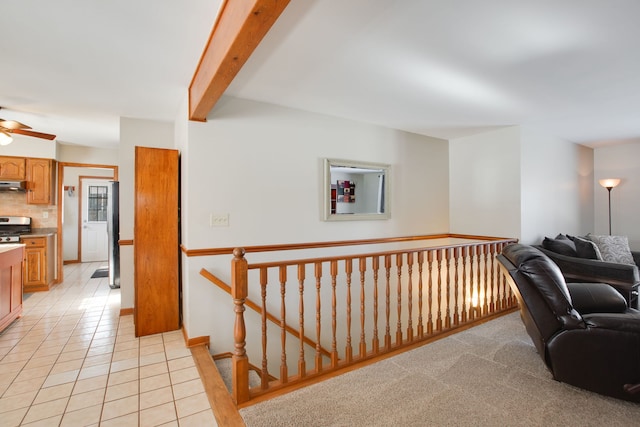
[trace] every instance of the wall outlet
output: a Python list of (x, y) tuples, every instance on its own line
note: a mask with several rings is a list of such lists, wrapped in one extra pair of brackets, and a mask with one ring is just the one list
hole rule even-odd
[(229, 214), (227, 213), (221, 214), (214, 213), (210, 214), (210, 227), (228, 227), (229, 225)]
[(49, 215), (48, 211), (43, 211), (42, 213), (42, 217), (43, 219), (47, 219)]

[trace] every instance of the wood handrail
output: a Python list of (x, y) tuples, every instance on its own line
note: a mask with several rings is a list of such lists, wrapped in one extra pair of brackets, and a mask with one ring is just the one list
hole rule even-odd
[[(441, 234), (406, 236), (383, 238), (363, 239), (336, 241), (315, 242), (249, 246), (242, 246), (246, 253), (296, 250), (324, 248), (343, 246), (392, 243), (426, 240), (431, 240), (443, 238), (452, 238), (476, 240), (491, 241), (509, 240), (508, 238), (473, 235), (468, 235), (452, 233), (441, 233)], [(227, 255), (232, 254), (235, 247), (205, 248), (201, 249), (188, 249), (181, 244), (181, 250), (187, 257), (202, 256)]]
[[(300, 259), (285, 261), (279, 261), (248, 264), (248, 269), (272, 268), (278, 266), (289, 266), (301, 264), (311, 264), (317, 262), (329, 262), (333, 260), (356, 260), (360, 258), (402, 254), (405, 253), (416, 253), (428, 251), (435, 251), (444, 249), (474, 246), (478, 245), (478, 242), (463, 242), (463, 243), (414, 248), (407, 248), (395, 250), (345, 255), (341, 255), (329, 257), (323, 257)], [(515, 240), (506, 238), (504, 239), (496, 239), (486, 242), (489, 243), (512, 242)]]
[[(204, 277), (224, 291), (231, 294), (231, 287), (221, 279), (204, 268), (200, 270), (200, 275)], [(255, 311), (262, 316), (263, 309), (259, 305), (249, 299), (246, 298), (245, 305)], [(271, 314), (267, 310), (266, 316), (268, 320), (277, 325), (280, 326), (280, 319)], [(287, 325), (285, 329), (290, 334), (296, 337), (299, 337), (299, 331)], [(317, 343), (305, 336), (303, 338), (304, 343), (316, 349)], [(331, 355), (330, 351), (321, 346), (319, 351), (325, 356), (330, 357)]]

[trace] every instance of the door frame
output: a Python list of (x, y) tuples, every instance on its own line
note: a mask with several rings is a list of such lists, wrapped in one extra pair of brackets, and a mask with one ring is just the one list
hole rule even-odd
[[(111, 169), (113, 172), (113, 180), (118, 181), (118, 166), (114, 165), (95, 164), (89, 163), (63, 162), (58, 162), (57, 181), (57, 233), (57, 277), (55, 283), (61, 283), (64, 279), (63, 262), (63, 214), (64, 214), (62, 205), (63, 195), (64, 171), (65, 167), (95, 168), (100, 169)], [(99, 178), (105, 178), (104, 176)]]
[[(82, 257), (82, 240), (83, 242), (82, 233), (83, 216), (84, 210), (82, 205), (84, 196), (83, 193), (83, 180), (87, 179), (94, 180), (98, 180), (107, 182), (109, 181), (113, 181), (114, 179), (110, 177), (98, 176), (79, 175), (78, 178), (79, 183), (78, 186), (78, 232), (77, 236), (78, 240), (77, 245), (78, 252), (77, 257), (78, 262), (83, 262)], [(109, 191), (109, 196), (107, 197), (112, 197)]]

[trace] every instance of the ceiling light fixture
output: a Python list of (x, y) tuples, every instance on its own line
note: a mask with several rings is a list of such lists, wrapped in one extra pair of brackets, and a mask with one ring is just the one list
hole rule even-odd
[(5, 146), (10, 144), (13, 140), (12, 136), (7, 132), (3, 130), (0, 130), (0, 146)]

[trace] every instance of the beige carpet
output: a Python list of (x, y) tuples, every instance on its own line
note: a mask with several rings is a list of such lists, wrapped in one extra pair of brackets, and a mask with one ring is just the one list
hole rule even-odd
[(554, 381), (537, 354), (516, 312), (398, 356), (241, 410), (241, 414), (248, 427), (305, 426), (606, 426), (640, 425), (640, 405), (605, 397)]

